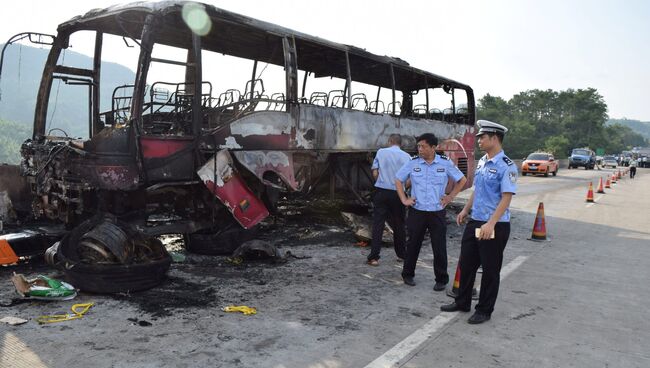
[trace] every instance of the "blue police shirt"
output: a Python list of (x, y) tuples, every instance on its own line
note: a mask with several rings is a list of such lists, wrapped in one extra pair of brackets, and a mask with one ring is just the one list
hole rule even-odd
[[(516, 165), (502, 151), (489, 160), (485, 154), (479, 161), (475, 172), (474, 181), (474, 198), (471, 213), (471, 218), (478, 221), (488, 221), (496, 209), (502, 197), (502, 193), (516, 193), (517, 186), (516, 184), (518, 173)], [(498, 222), (510, 222), (510, 210), (506, 209)]]
[(394, 145), (390, 147), (379, 149), (375, 157), (371, 169), (379, 169), (379, 175), (375, 185), (376, 187), (391, 190), (396, 190), (395, 183), (395, 176), (397, 171), (407, 162), (411, 159), (409, 154), (400, 149), (399, 146)]
[(447, 157), (436, 154), (431, 164), (429, 164), (423, 159), (419, 157), (413, 159), (407, 162), (396, 174), (396, 178), (403, 183), (410, 178), (411, 180), (411, 196), (415, 198), (416, 202), (414, 208), (421, 211), (439, 211), (443, 209), (441, 199), (445, 194), (445, 190), (450, 177), (455, 183), (462, 179), (464, 175)]

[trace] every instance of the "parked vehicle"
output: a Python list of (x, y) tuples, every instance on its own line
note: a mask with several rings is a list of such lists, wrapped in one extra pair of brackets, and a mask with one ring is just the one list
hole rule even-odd
[(528, 174), (543, 174), (546, 178), (550, 173), (556, 176), (559, 169), (559, 165), (552, 154), (548, 153), (540, 152), (536, 152), (530, 154), (522, 163), (522, 167), (521, 169), (523, 177)]
[(594, 169), (596, 162), (596, 157), (595, 152), (587, 148), (579, 148), (573, 149), (569, 159), (569, 163), (568, 168), (570, 169), (579, 167), (583, 167), (587, 170)]
[(618, 165), (618, 163), (615, 157), (613, 156), (605, 156), (603, 157), (602, 166), (606, 168), (609, 167), (616, 168)]

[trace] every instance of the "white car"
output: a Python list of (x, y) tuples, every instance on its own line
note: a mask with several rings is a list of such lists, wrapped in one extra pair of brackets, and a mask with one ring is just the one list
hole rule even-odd
[(616, 168), (618, 165), (618, 163), (615, 157), (613, 156), (604, 156), (603, 159), (602, 164), (604, 168), (609, 167)]

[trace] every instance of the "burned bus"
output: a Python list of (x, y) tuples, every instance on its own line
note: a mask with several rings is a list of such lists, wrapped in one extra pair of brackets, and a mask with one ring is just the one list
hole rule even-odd
[[(32, 216), (66, 224), (76, 236), (66, 239), (69, 247), (97, 259), (126, 260), (126, 235), (156, 236), (165, 233), (186, 234), (190, 248), (194, 234), (213, 234), (217, 248), (219, 236), (235, 239), (269, 215), (282, 193), (344, 193), (361, 202), (374, 184), (369, 169), (373, 154), (394, 133), (402, 134), (405, 150), (415, 152), (415, 137), (429, 131), (441, 139), (439, 150), (455, 162), (470, 181), (473, 177), (475, 104), (472, 89), (467, 85), (413, 67), (399, 58), (375, 55), (363, 49), (329, 41), (196, 2), (167, 1), (154, 3), (141, 2), (93, 10), (59, 25), (45, 65), (37, 97), (32, 138), (23, 144), (21, 171), (32, 193)], [(87, 89), (88, 98), (80, 102), (88, 117), (69, 123), (83, 128), (85, 137), (77, 137), (50, 120), (67, 115), (58, 90), (67, 86)], [(116, 86), (109, 97), (102, 94), (103, 84), (116, 83), (103, 77), (102, 59), (133, 55), (134, 80)], [(79, 66), (65, 58), (66, 49), (82, 34), (92, 43), (92, 63)], [(230, 58), (230, 65), (218, 58)]]

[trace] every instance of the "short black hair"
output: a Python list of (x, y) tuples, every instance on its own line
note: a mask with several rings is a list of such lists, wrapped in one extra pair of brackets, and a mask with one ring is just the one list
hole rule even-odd
[(434, 134), (430, 133), (425, 133), (415, 138), (416, 139), (416, 143), (422, 141), (426, 141), (426, 143), (430, 146), (438, 145), (438, 139)]
[(402, 142), (400, 134), (391, 134), (389, 137), (389, 141), (393, 142), (394, 144), (401, 145)]
[(488, 132), (484, 134), (487, 135), (490, 137), (496, 136), (499, 141), (499, 143), (503, 143), (504, 135), (504, 134), (492, 132)]

